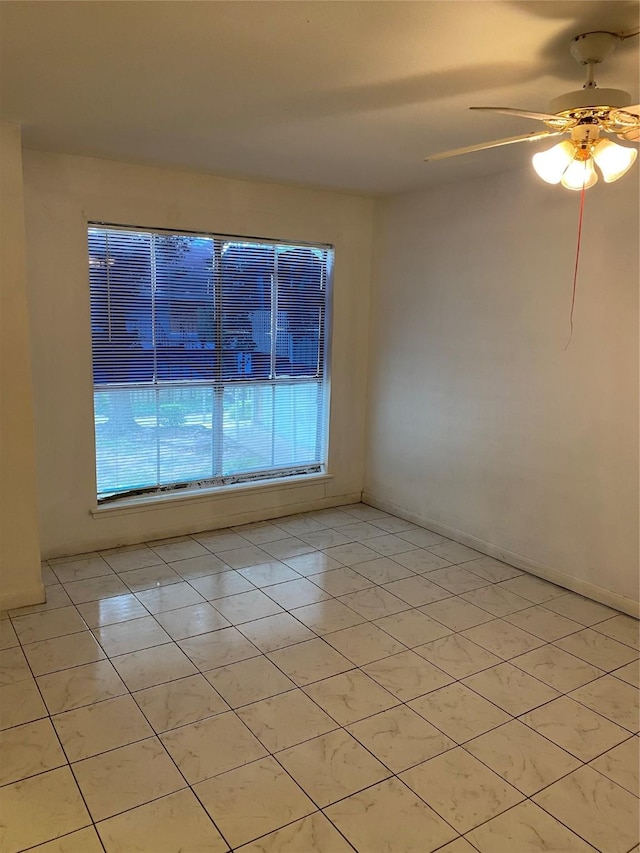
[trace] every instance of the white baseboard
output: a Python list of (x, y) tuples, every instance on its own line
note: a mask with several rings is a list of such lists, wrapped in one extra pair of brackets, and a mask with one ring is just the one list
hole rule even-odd
[(640, 602), (567, 574), (557, 569), (536, 562), (528, 558), (493, 544), (457, 529), (428, 518), (363, 491), (362, 502), (381, 510), (385, 511), (426, 528), (529, 573), (632, 616), (640, 619)]
[(5, 611), (15, 609), (26, 606), (40, 604), (45, 602), (45, 589), (42, 582), (31, 586), (27, 589), (8, 593), (0, 592), (0, 611)]

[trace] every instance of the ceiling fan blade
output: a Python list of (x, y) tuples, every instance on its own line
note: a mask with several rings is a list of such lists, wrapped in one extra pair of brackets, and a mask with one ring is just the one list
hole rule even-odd
[(640, 142), (640, 124), (639, 126), (630, 128), (627, 130), (617, 134), (618, 138), (626, 141), (635, 142)]
[(569, 125), (575, 124), (575, 119), (566, 119), (561, 116), (550, 114), (504, 107), (494, 107), (472, 106), (470, 110), (495, 112), (503, 114), (516, 116), (543, 121), (552, 121)]
[(622, 133), (626, 127), (632, 128), (640, 124), (640, 104), (612, 110), (610, 114), (610, 120), (615, 124), (622, 125)]
[(636, 142), (640, 141), (640, 104), (617, 109), (611, 116), (612, 120), (616, 124), (615, 131), (620, 139), (627, 141)]
[(425, 158), (425, 162), (429, 162), (448, 158), (474, 152), (526, 141), (532, 142), (546, 138), (561, 135), (565, 131), (544, 131), (540, 132), (536, 132), (469, 146), (435, 154)]

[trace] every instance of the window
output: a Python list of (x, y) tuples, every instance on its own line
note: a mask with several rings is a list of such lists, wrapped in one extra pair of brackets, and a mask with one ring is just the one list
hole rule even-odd
[(177, 488), (195, 488), (324, 471), (328, 394), (326, 354), (327, 324), (327, 291), (333, 253), (329, 246), (286, 244), (234, 237), (144, 230), (91, 224), (88, 231), (98, 501)]

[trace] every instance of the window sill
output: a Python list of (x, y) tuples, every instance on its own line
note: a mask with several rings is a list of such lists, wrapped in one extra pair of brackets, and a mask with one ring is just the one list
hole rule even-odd
[(321, 473), (275, 480), (264, 480), (256, 483), (231, 485), (199, 490), (187, 493), (170, 493), (125, 499), (120, 501), (91, 509), (90, 513), (95, 518), (104, 518), (175, 507), (184, 504), (191, 504), (267, 491), (289, 490), (308, 485), (318, 485), (333, 480), (333, 474)]

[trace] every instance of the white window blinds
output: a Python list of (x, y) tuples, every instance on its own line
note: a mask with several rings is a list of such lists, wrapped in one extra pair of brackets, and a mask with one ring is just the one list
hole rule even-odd
[(205, 234), (173, 233), (92, 224), (88, 231), (98, 501), (104, 501), (131, 494), (214, 485), (322, 471), (325, 461), (328, 390), (326, 357), (328, 290), (333, 253), (330, 247), (280, 243)]

